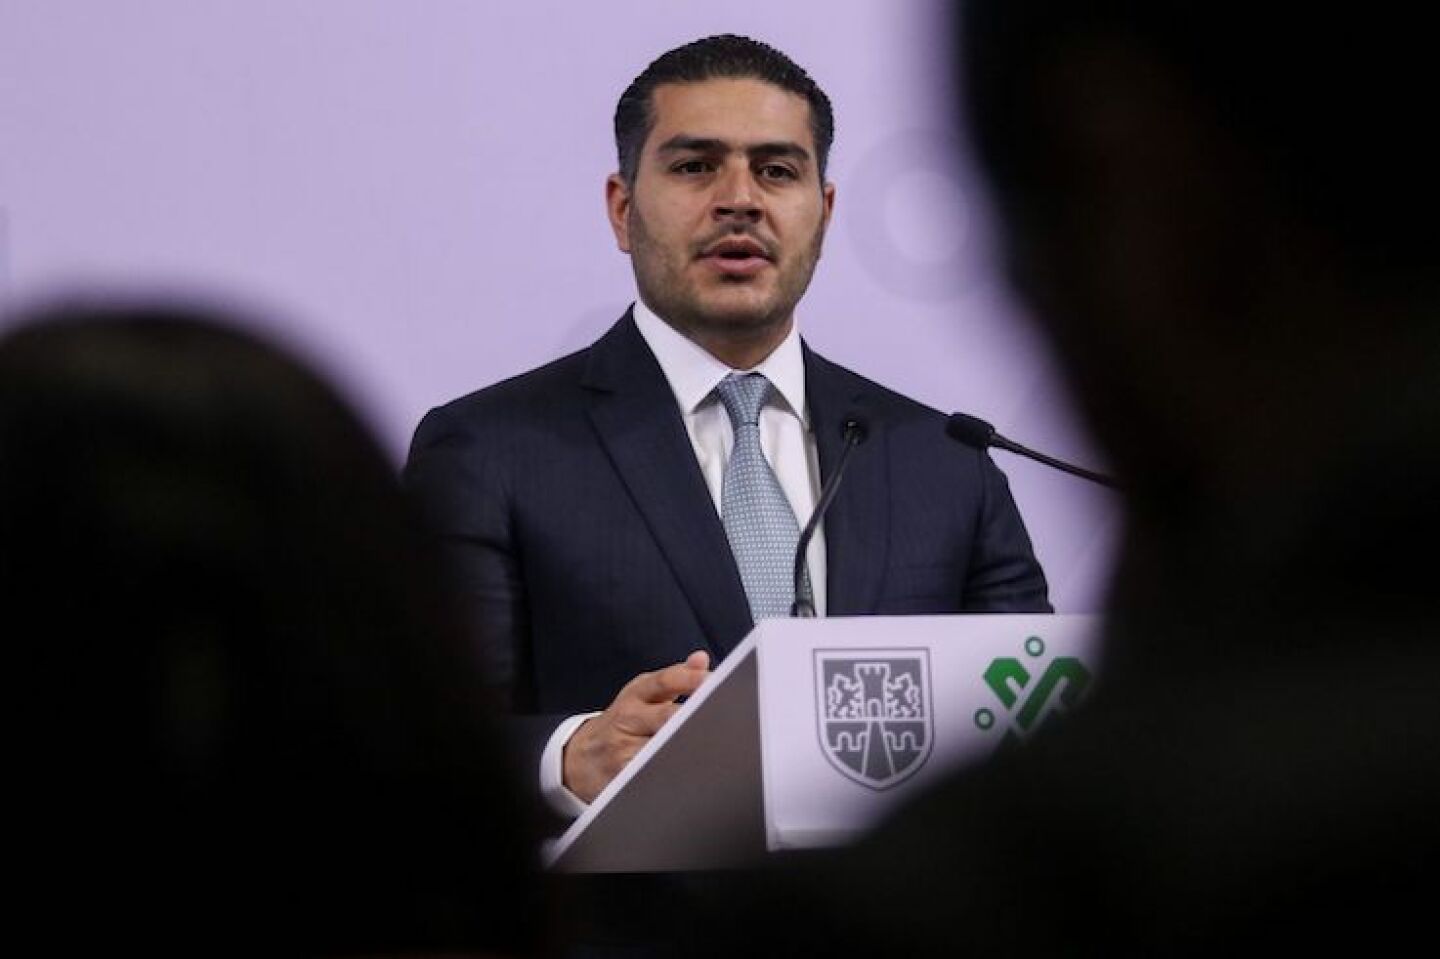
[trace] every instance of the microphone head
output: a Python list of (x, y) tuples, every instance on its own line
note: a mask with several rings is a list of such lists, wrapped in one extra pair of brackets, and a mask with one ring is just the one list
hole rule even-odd
[(954, 413), (947, 419), (946, 432), (951, 438), (974, 448), (982, 450), (987, 449), (994, 441), (996, 435), (994, 427), (984, 420), (962, 413)]
[(852, 443), (857, 446), (861, 444), (867, 439), (869, 430), (868, 423), (864, 417), (853, 413), (845, 416), (842, 420), (842, 438), (847, 442)]

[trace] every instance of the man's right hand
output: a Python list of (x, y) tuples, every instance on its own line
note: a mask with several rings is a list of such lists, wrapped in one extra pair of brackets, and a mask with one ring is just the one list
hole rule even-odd
[(683, 662), (655, 671), (640, 674), (624, 686), (609, 707), (580, 726), (565, 746), (563, 756), (563, 784), (586, 804), (590, 803), (680, 707), (675, 699), (694, 693), (709, 674), (709, 655), (703, 651), (695, 651)]

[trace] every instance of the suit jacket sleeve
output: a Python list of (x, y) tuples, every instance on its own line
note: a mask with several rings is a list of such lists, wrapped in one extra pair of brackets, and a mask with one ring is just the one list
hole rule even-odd
[(981, 453), (978, 457), (981, 482), (980, 518), (968, 570), (968, 581), (964, 590), (964, 611), (971, 612), (1048, 613), (1054, 611), (1048, 600), (1048, 586), (1005, 476), (988, 455)]
[(442, 406), (428, 413), (416, 430), (404, 471), (405, 485), (417, 499), (437, 543), (454, 588), (468, 617), (480, 667), (489, 682), (498, 687), (510, 714), (511, 734), (525, 769), (537, 769), (547, 739), (565, 716), (535, 714), (536, 698), (530, 682), (530, 622), (511, 510), (513, 483), (504, 449), (494, 449), (497, 439), (480, 437), (475, 426)]

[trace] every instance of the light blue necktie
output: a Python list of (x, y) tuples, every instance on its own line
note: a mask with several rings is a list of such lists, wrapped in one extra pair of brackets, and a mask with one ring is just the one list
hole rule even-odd
[(793, 509), (761, 449), (758, 419), (760, 410), (774, 388), (762, 374), (729, 374), (714, 390), (728, 413), (734, 433), (734, 443), (723, 478), (721, 516), (741, 577), (754, 619), (790, 616), (794, 595), (793, 572), (799, 529)]

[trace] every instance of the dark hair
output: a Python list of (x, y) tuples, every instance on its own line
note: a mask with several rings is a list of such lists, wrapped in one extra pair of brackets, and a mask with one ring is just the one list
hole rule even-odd
[(6, 760), (28, 823), (15, 851), (27, 877), (26, 921), (59, 921), (45, 933), (143, 943), (149, 952), (340, 954), (471, 950), (532, 954), (543, 922), (527, 813), (493, 725), (473, 658), (386, 456), (334, 390), (283, 353), (238, 330), (216, 311), (166, 306), (111, 307), (78, 304), (36, 311), (0, 341), (0, 627), (24, 738)]
[(1437, 246), (1435, 172), (1440, 160), (1425, 122), (1432, 86), (1431, 32), (1420, 26), (1411, 4), (1379, 0), (1360, 11), (1352, 5), (1312, 6), (1301, 16), (1286, 6), (1223, 0), (1203, 3), (1145, 0), (967, 0), (955, 21), (960, 87), (966, 95), (971, 128), (983, 163), (1004, 204), (1045, 202), (1046, 191), (1065, 174), (1051, 142), (1055, 113), (1044, 86), (1056, 81), (1056, 63), (1069, 63), (1118, 44), (1164, 64), (1188, 93), (1255, 160), (1276, 201), (1342, 241), (1356, 267), (1434, 278)]
[(810, 108), (810, 124), (817, 154), (818, 173), (823, 183), (834, 135), (834, 119), (830, 100), (805, 70), (780, 51), (767, 44), (742, 36), (727, 34), (700, 39), (668, 51), (652, 62), (630, 85), (618, 100), (614, 122), (620, 176), (633, 186), (644, 144), (654, 125), (653, 90), (663, 84), (694, 83), (714, 79), (757, 79), (805, 98)]

